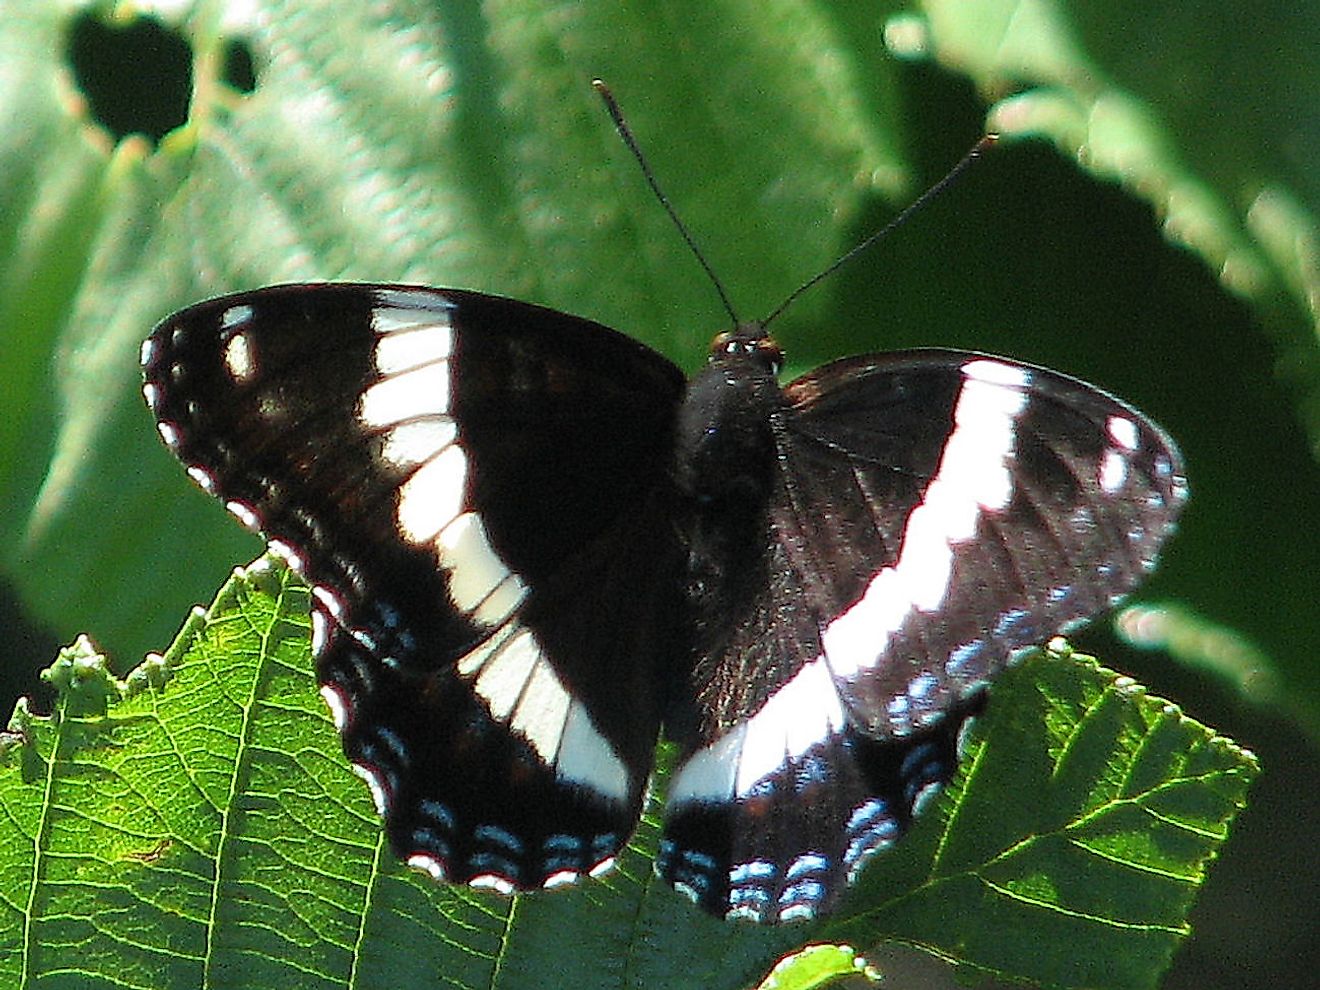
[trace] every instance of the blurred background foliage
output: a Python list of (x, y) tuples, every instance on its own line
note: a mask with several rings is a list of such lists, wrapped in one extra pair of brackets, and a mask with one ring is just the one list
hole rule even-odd
[(610, 81), (657, 173), (746, 318), (770, 312), (791, 289), (935, 182), (988, 128), (1006, 135), (998, 150), (906, 226), (799, 302), (776, 327), (794, 372), (846, 353), (920, 345), (970, 347), (1043, 363), (1102, 385), (1152, 414), (1182, 443), (1194, 494), (1183, 528), (1125, 626), (1147, 642), (1141, 651), (1100, 626), (1077, 642), (1257, 752), (1266, 768), (1194, 915), (1195, 931), (1165, 984), (1180, 987), (1304, 984), (1319, 965), (1318, 773), (1320, 508), (1320, 351), (1317, 347), (1320, 19), (1303, 0), (1237, 7), (1192, 1), (1146, 9), (1095, 2), (662, 2), (648, 7), (399, 1), (361, 10), (312, 2), (128, 6), (0, 3), (0, 526), (5, 695), (40, 694), (35, 672), (80, 631), (89, 633), (125, 669), (168, 642), (191, 604), (209, 600), (231, 566), (254, 557), (259, 545), (190, 485), (160, 446), (138, 395), (137, 344), (159, 317), (204, 296), (278, 281), (350, 277), (463, 286), (524, 298), (613, 324), (694, 369), (724, 319), (714, 293), (646, 190), (587, 84), (594, 75)]

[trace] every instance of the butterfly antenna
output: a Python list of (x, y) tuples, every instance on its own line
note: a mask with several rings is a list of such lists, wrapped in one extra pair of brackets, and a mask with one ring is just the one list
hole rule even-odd
[(638, 164), (646, 181), (692, 253), (707, 275), (719, 296), (721, 303), (735, 325), (740, 322), (725, 289), (691, 234), (659, 185), (639, 145), (629, 127), (613, 94), (602, 80), (594, 79), (592, 85), (602, 99), (620, 136)]
[(998, 142), (998, 135), (993, 133), (983, 136), (946, 175), (932, 186), (885, 225), (797, 288), (768, 316), (760, 323), (764, 328), (780, 316), (796, 299), (907, 221), (915, 214), (944, 192), (976, 162)]

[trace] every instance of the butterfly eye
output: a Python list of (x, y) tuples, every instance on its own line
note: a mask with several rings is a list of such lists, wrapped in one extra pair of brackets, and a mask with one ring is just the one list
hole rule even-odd
[(722, 331), (713, 338), (708, 351), (709, 355), (712, 359), (736, 355), (745, 351), (745, 342), (735, 332)]
[(776, 376), (782, 368), (783, 352), (776, 342), (766, 334), (759, 324), (745, 324), (732, 331), (724, 331), (716, 335), (711, 344), (709, 353), (712, 360), (726, 358), (755, 360), (769, 369)]

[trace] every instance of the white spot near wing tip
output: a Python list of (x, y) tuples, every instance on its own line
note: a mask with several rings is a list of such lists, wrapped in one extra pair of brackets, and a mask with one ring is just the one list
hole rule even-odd
[(448, 313), (454, 309), (456, 304), (447, 296), (435, 290), (424, 290), (385, 287), (375, 289), (373, 293), (375, 301), (380, 310), (396, 311), (401, 316), (408, 316), (430, 322), (438, 322), (448, 319)]
[(1111, 494), (1120, 490), (1126, 482), (1128, 474), (1128, 460), (1120, 451), (1110, 449), (1103, 457), (1098, 477), (1098, 481), (1103, 491)]
[(610, 872), (615, 866), (617, 861), (616, 857), (611, 855), (603, 859), (588, 870), (588, 875), (593, 878), (598, 878)]
[(222, 330), (230, 330), (251, 322), (255, 313), (253, 306), (249, 304), (241, 304), (228, 307), (222, 312), (220, 319), (220, 326)]
[(145, 401), (149, 409), (155, 410), (159, 399), (159, 391), (154, 383), (148, 382), (142, 386), (142, 393)]
[(154, 334), (145, 339), (140, 346), (139, 361), (141, 365), (146, 366), (153, 363), (157, 352), (158, 343)]
[(168, 447), (172, 449), (177, 448), (179, 440), (179, 435), (177, 430), (173, 424), (165, 422), (158, 422), (157, 429), (159, 434)]
[(256, 364), (248, 335), (244, 333), (235, 333), (225, 341), (222, 352), (222, 363), (235, 383), (243, 384), (251, 381), (256, 371)]
[(1030, 374), (1026, 369), (991, 359), (980, 359), (969, 362), (961, 369), (965, 378), (989, 384), (1006, 386), (1018, 389), (1024, 388), (1030, 380)]
[(1110, 437), (1119, 447), (1129, 452), (1135, 451), (1140, 443), (1136, 424), (1129, 418), (1118, 416), (1110, 416), (1107, 423), (1107, 431)]

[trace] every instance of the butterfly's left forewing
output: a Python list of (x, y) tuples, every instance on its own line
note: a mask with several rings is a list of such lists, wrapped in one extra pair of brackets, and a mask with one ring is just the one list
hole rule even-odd
[[(944, 708), (979, 689), (1023, 648), (1035, 645), (1109, 608), (1147, 576), (1187, 497), (1180, 455), (1166, 435), (1138, 411), (1090, 385), (1049, 370), (990, 357), (955, 352), (925, 351), (837, 362), (787, 388), (794, 407), (788, 430), (795, 447), (817, 450), (817, 471), (789, 473), (787, 488), (798, 493), (787, 529), (798, 529), (816, 557), (799, 565), (810, 570), (831, 559), (853, 559), (853, 567), (822, 568), (831, 578), (836, 605), (822, 629), (822, 648), (851, 715), (874, 734), (904, 736), (938, 720)], [(858, 537), (867, 513), (887, 536), (867, 560), (867, 541)], [(836, 515), (801, 512), (833, 488)]]
[(144, 391), (164, 438), (198, 482), (262, 535), (312, 584), (314, 643), (318, 674), (353, 766), (370, 785), (396, 853), (437, 876), (510, 890), (555, 884), (608, 864), (635, 826), (659, 726), (665, 590), (678, 584), (657, 494), (683, 377), (661, 356), (599, 325), (510, 300), (453, 290), (342, 284), (275, 287), (198, 304), (162, 322), (143, 347)]
[(962, 352), (924, 351), (849, 359), (831, 364), (786, 386), (785, 405), (773, 413), (779, 469), (767, 506), (768, 580), (734, 640), (696, 666), (699, 676), (715, 683), (753, 658), (776, 673), (757, 693), (696, 689), (706, 707), (673, 779), (660, 867), (663, 874), (710, 911), (768, 921), (810, 917), (828, 908), (871, 856), (893, 843), (919, 806), (956, 768), (956, 734), (991, 677), (1027, 649), (1105, 609), (1131, 590), (1150, 568), (1186, 497), (1181, 462), (1168, 437), (1136, 411), (1091, 386), (1043, 369)]

